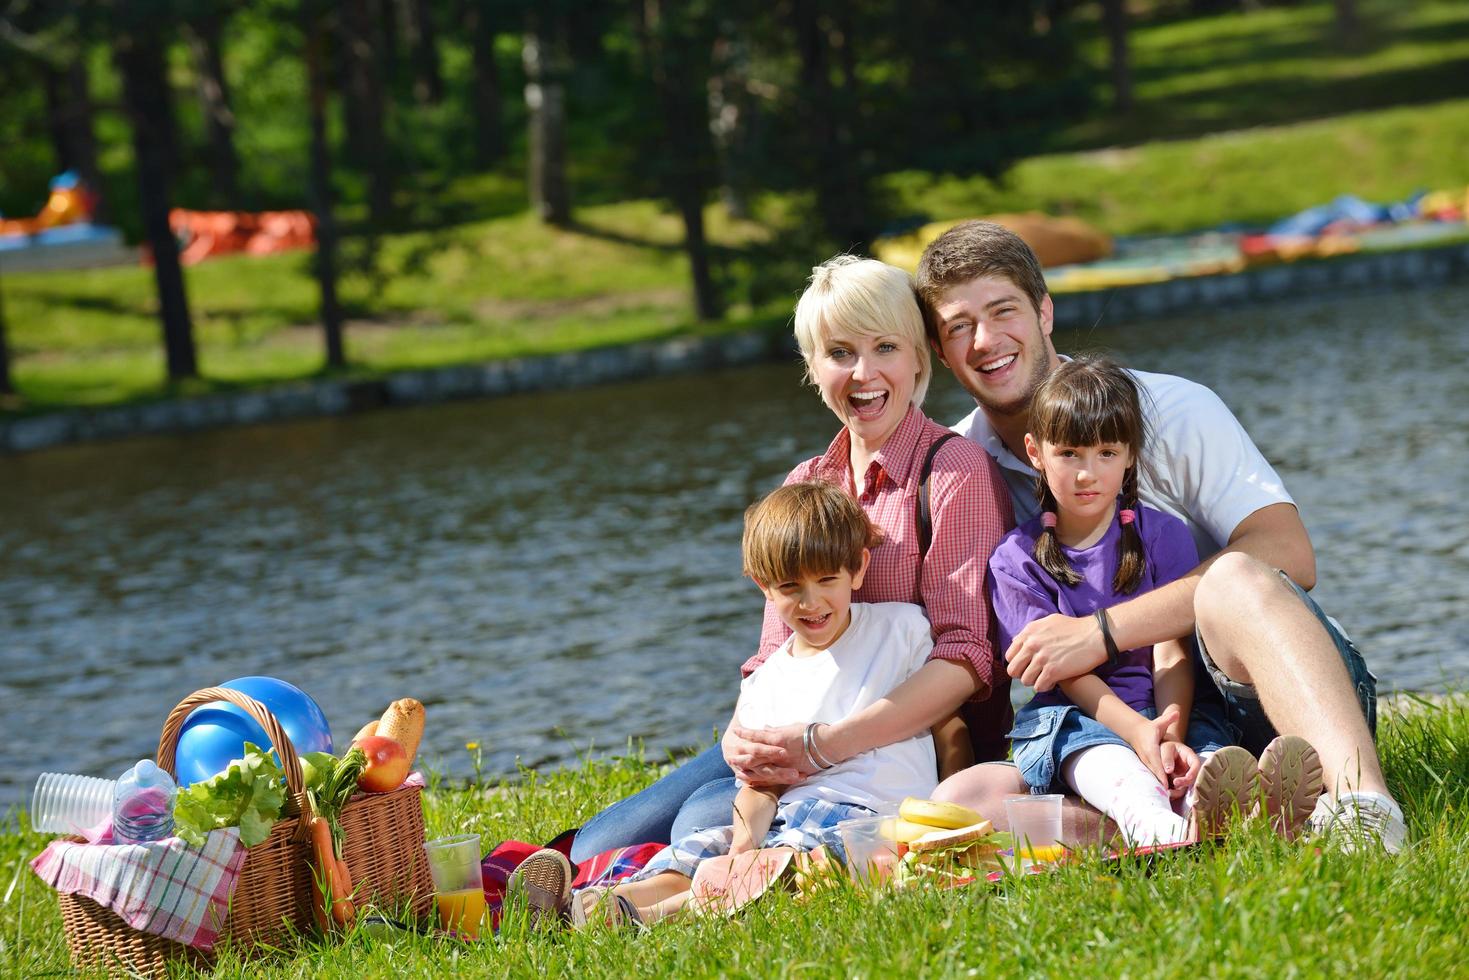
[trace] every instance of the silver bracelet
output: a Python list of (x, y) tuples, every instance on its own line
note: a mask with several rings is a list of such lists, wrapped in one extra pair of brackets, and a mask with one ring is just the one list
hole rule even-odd
[(812, 722), (807, 726), (803, 735), (803, 745), (807, 757), (817, 769), (824, 770), (832, 768), (834, 764), (827, 759), (816, 744), (814, 731), (820, 722)]

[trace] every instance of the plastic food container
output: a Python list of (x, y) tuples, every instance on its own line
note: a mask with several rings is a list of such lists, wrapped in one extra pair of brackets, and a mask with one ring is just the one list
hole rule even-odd
[(853, 878), (862, 881), (881, 880), (889, 876), (896, 867), (899, 857), (899, 844), (883, 833), (884, 824), (891, 824), (892, 818), (878, 816), (843, 821), (838, 826), (838, 832), (841, 837), (847, 858), (847, 866)]
[(111, 819), (116, 781), (83, 775), (47, 772), (40, 774), (35, 785), (30, 813), (33, 829), (41, 833), (85, 835)]

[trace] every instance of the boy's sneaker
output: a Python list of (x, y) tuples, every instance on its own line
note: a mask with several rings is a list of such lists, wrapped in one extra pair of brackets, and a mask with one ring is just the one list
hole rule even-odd
[(551, 848), (542, 848), (525, 858), (510, 876), (507, 886), (508, 892), (523, 892), (526, 896), (530, 921), (532, 928), (544, 922), (557, 923), (566, 916), (571, 899), (571, 886), (574, 876), (569, 860), (561, 852)]
[(1269, 819), (1272, 829), (1287, 840), (1294, 840), (1311, 815), (1324, 789), (1323, 770), (1319, 756), (1309, 742), (1296, 735), (1281, 735), (1272, 740), (1262, 753), (1259, 762), (1259, 800), (1258, 811)]
[(1196, 839), (1200, 841), (1220, 837), (1237, 817), (1251, 813), (1254, 809), (1258, 776), (1257, 761), (1251, 753), (1238, 746), (1226, 746), (1213, 753), (1204, 763), (1194, 785), (1191, 815)]
[(1363, 845), (1377, 845), (1390, 854), (1399, 853), (1406, 844), (1407, 830), (1401, 809), (1390, 796), (1373, 792), (1355, 792), (1334, 798), (1323, 796), (1310, 819), (1312, 832), (1327, 835), (1344, 850), (1351, 851)]

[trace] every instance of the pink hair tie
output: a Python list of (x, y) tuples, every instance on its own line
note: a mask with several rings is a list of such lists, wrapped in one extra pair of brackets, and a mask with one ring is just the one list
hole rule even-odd
[(1042, 523), (1045, 528), (1056, 528), (1058, 519), (1056, 513), (1048, 511), (1041, 513), (1041, 519)]
[(1136, 515), (1134, 511), (1130, 509), (1123, 509), (1119, 511), (1118, 517), (1121, 525), (1126, 525), (1131, 524), (1136, 520)]

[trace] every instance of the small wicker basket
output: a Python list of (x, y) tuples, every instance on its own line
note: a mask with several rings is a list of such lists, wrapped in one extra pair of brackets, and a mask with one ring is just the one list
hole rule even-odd
[[(246, 952), (287, 944), (293, 935), (312, 931), (312, 874), (309, 863), (310, 845), (300, 814), (306, 802), (300, 759), (282, 727), (263, 704), (237, 691), (218, 687), (201, 689), (182, 700), (165, 721), (157, 752), (158, 766), (174, 774), (176, 741), (191, 710), (205, 704), (224, 700), (245, 709), (264, 728), (282, 763), (288, 788), (284, 814), (264, 841), (248, 850), (218, 942)], [(357, 795), (342, 808), (341, 822), (345, 835), (344, 858), (351, 873), (358, 907), (373, 901), (397, 911), (408, 905), (416, 916), (426, 915), (433, 905), (432, 884), (423, 845), (425, 835), (420, 788), (402, 787), (390, 793)], [(83, 895), (59, 894), (63, 922), (73, 965), (85, 972), (100, 969), (127, 975), (162, 976), (174, 960), (202, 969), (212, 965), (212, 954), (131, 928), (118, 915)]]

